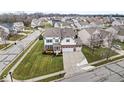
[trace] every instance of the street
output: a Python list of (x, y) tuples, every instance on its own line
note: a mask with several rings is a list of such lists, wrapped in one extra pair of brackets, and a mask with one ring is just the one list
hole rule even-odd
[(11, 61), (12, 63), (12, 60), (16, 58), (24, 49), (26, 49), (27, 46), (29, 46), (29, 44), (37, 38), (38, 38), (39, 34), (40, 36), (40, 31), (36, 30), (38, 31), (35, 31), (31, 34), (29, 35), (25, 38), (20, 41), (16, 42), (16, 45), (14, 45), (9, 48), (5, 50), (0, 51), (0, 73)]
[(118, 61), (120, 62), (114, 63), (106, 64), (91, 71), (86, 72), (78, 74), (72, 77), (68, 78), (65, 79), (60, 82), (115, 82), (124, 81), (124, 60), (122, 61)]

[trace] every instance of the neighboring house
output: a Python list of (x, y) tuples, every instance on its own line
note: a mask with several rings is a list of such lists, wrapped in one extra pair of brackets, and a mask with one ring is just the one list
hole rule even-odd
[(73, 19), (73, 22), (76, 28), (80, 30), (81, 29), (81, 25), (78, 21), (78, 20)]
[[(90, 47), (91, 46), (91, 42), (96, 43), (96, 46), (99, 46), (103, 45), (107, 47), (108, 47), (108, 43), (107, 42), (109, 34), (109, 32), (99, 29), (93, 28), (86, 28), (88, 29), (84, 29), (78, 32), (78, 35), (81, 39), (83, 44), (89, 46)], [(96, 41), (91, 41), (94, 40)]]
[(61, 20), (59, 20), (53, 19), (52, 22), (53, 27), (62, 27), (62, 25)]
[(117, 35), (118, 31), (116, 28), (117, 27), (112, 27), (114, 26), (110, 27), (104, 30), (111, 33), (114, 35)]
[(79, 23), (81, 26), (81, 28), (88, 28), (89, 27), (89, 23), (86, 21), (79, 21)]
[(57, 28), (62, 28), (62, 23), (60, 22), (56, 22), (55, 24), (54, 22), (54, 27)]
[(14, 31), (13, 28), (13, 24), (11, 23), (3, 23), (5, 24), (0, 24), (2, 26), (8, 29), (10, 34), (12, 35), (17, 34), (17, 31)]
[(62, 22), (62, 28), (74, 28), (74, 25), (70, 23), (66, 22)]
[(44, 38), (44, 50), (47, 51), (53, 51), (54, 53), (69, 52), (73, 51), (77, 51), (81, 50), (81, 44), (82, 46), (81, 41), (79, 37), (78, 38), (75, 31), (72, 30), (74, 29), (66, 28), (61, 29), (59, 28), (52, 28), (54, 29), (50, 29), (46, 30), (43, 36)]
[(13, 24), (13, 30), (17, 32), (17, 33), (20, 32), (24, 31), (24, 23), (22, 22), (16, 22), (14, 23)]
[(0, 26), (0, 41), (3, 41), (7, 39), (9, 34), (9, 29), (3, 26)]
[(124, 20), (116, 20), (112, 22), (112, 26), (119, 26), (124, 25)]
[(35, 28), (39, 26), (39, 20), (37, 19), (32, 19), (31, 26), (33, 28)]
[(115, 39), (120, 40), (122, 42), (124, 42), (124, 26), (116, 26), (115, 28), (118, 32), (116, 36), (115, 35)]

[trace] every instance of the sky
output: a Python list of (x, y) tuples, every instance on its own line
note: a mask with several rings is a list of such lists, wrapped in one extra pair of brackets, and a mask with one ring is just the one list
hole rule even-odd
[(22, 11), (30, 13), (35, 12), (52, 13), (60, 13), (71, 14), (69, 13), (76, 14), (112, 14), (112, 13), (116, 14), (116, 13), (120, 14), (124, 14), (124, 1), (122, 0), (1, 0), (0, 11), (0, 13), (4, 13), (13, 12)]

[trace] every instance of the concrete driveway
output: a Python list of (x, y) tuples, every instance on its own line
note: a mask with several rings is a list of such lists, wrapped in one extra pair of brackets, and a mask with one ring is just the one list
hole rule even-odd
[[(63, 57), (64, 67), (65, 73), (66, 71), (65, 78), (68, 77), (72, 76), (77, 73), (82, 72), (87, 69), (91, 68), (93, 66), (89, 66), (87, 61), (85, 57), (82, 53), (81, 51), (78, 51), (74, 52), (63, 52)], [(89, 67), (86, 67), (87, 66)], [(86, 69), (83, 69), (84, 68)]]

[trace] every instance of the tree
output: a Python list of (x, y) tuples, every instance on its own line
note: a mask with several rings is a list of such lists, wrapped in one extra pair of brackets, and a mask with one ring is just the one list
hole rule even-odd
[(95, 34), (93, 34), (90, 38), (89, 40), (90, 44), (90, 48), (92, 49), (92, 53), (94, 53), (95, 48), (98, 48), (102, 46), (103, 44), (103, 36), (99, 33)]
[(106, 52), (106, 59), (108, 62), (108, 58), (109, 58), (111, 53), (111, 49), (113, 45), (113, 42), (115, 35), (111, 34), (109, 34), (107, 42), (108, 42), (108, 50)]

